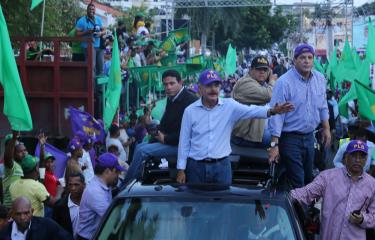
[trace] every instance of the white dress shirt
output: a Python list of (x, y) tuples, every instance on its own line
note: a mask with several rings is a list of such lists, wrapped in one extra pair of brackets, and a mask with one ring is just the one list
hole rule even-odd
[(76, 236), (77, 232), (77, 230), (79, 222), (79, 205), (75, 204), (71, 199), (69, 193), (68, 201), (68, 205), (71, 221), (72, 222), (73, 236)]
[(19, 232), (17, 225), (15, 221), (13, 221), (12, 226), (11, 239), (14, 240), (25, 240), (28, 232), (30, 228), (31, 224), (31, 220), (28, 228), (23, 234), (20, 230)]

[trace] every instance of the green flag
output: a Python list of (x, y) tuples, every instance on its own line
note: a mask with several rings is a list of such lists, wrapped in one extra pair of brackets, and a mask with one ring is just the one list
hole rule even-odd
[(167, 52), (175, 51), (176, 46), (175, 44), (174, 37), (172, 36), (170, 36), (164, 40), (161, 44), (161, 49)]
[(167, 97), (156, 102), (156, 106), (152, 109), (151, 114), (151, 116), (155, 119), (159, 120), (160, 121), (165, 111), (166, 104), (167, 102)]
[(113, 45), (112, 59), (110, 69), (109, 78), (105, 95), (105, 106), (103, 114), (103, 119), (106, 131), (108, 129), (112, 122), (118, 108), (120, 99), (122, 83), (121, 78), (120, 57), (118, 45), (117, 35), (115, 33), (115, 37)]
[(368, 39), (366, 49), (366, 59), (367, 59), (373, 64), (375, 64), (375, 29), (373, 25), (372, 24), (371, 19), (369, 19), (368, 28)]
[(314, 69), (318, 71), (323, 74), (325, 73), (324, 67), (323, 66), (320, 62), (315, 56), (313, 61), (314, 65)]
[(345, 43), (341, 58), (341, 63), (344, 64), (345, 68), (350, 69), (355, 69), (355, 65), (354, 60), (352, 54), (352, 53), (348, 39), (347, 37)]
[(227, 51), (225, 65), (224, 70), (227, 75), (231, 75), (235, 73), (236, 69), (236, 50), (229, 44), (228, 50)]
[(354, 83), (353, 83), (350, 88), (348, 93), (343, 97), (341, 99), (338, 104), (339, 105), (339, 109), (340, 115), (344, 116), (344, 117), (348, 118), (348, 114), (347, 105), (348, 102), (357, 98), (356, 89), (354, 86)]
[(31, 11), (35, 8), (41, 3), (45, 0), (32, 0), (31, 6), (30, 9)]
[(358, 109), (361, 116), (366, 118), (370, 120), (375, 120), (375, 94), (374, 90), (371, 89), (365, 85), (364, 85), (358, 81), (355, 81), (355, 85), (357, 94), (358, 104)]
[(173, 31), (170, 32), (169, 35), (174, 37), (176, 44), (179, 44), (186, 41), (190, 39), (189, 33), (187, 28), (180, 28), (182, 29), (177, 29)]
[(0, 5), (0, 82), (4, 90), (4, 105), (3, 112), (7, 117), (13, 130), (24, 131), (29, 131), (33, 129), (33, 126), (31, 116), (28, 105), (26, 101), (17, 67), (9, 36), (5, 19), (3, 15), (2, 9)]

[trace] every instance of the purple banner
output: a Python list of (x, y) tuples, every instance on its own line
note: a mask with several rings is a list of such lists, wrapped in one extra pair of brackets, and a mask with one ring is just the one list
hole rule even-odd
[(69, 111), (70, 115), (71, 125), (74, 136), (75, 135), (79, 132), (83, 132), (89, 135), (91, 135), (95, 136), (96, 140), (101, 142), (104, 143), (105, 137), (105, 132), (103, 126), (94, 118), (88, 113), (77, 109), (72, 107), (69, 107)]
[[(47, 152), (51, 154), (55, 157), (55, 166), (54, 175), (58, 178), (63, 178), (68, 158), (68, 157), (65, 153), (53, 146), (47, 143), (46, 142), (44, 149), (46, 154)], [(39, 157), (40, 155), (40, 144), (38, 143), (35, 150), (35, 156)]]

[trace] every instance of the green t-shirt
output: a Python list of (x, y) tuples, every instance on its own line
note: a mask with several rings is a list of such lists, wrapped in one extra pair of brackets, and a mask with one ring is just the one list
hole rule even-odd
[(3, 181), (3, 188), (4, 204), (7, 208), (11, 208), (12, 202), (11, 196), (9, 191), (10, 185), (23, 176), (23, 171), (20, 165), (15, 161), (13, 161), (13, 168), (11, 169), (4, 167), (4, 177), (2, 183)]

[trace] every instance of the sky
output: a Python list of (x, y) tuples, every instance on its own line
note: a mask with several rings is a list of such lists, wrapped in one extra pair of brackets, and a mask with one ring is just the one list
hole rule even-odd
[[(292, 4), (297, 2), (301, 2), (298, 0), (276, 0), (276, 4)], [(372, 2), (375, 0), (353, 0), (354, 2), (354, 6), (360, 6), (366, 3)], [(316, 3), (316, 2), (320, 3), (327, 2), (323, 0), (302, 0), (302, 2), (305, 2)], [(344, 2), (344, 0), (333, 0), (330, 2)], [(274, 0), (270, 0), (272, 1)]]

